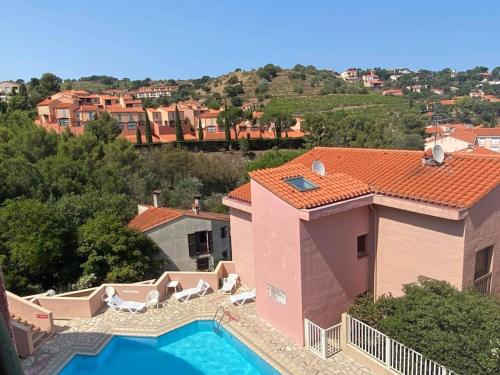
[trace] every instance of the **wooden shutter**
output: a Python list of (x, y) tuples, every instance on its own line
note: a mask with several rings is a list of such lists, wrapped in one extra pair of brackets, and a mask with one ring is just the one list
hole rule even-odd
[(195, 233), (190, 233), (192, 234), (188, 234), (188, 238), (189, 256), (191, 257), (195, 257), (196, 255), (196, 238)]
[(212, 231), (208, 231), (207, 233), (208, 243), (207, 242), (208, 248), (208, 252), (211, 254), (213, 254), (213, 246)]

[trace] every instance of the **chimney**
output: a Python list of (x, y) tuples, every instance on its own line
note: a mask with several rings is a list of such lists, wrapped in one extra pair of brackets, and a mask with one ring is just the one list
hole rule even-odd
[(160, 190), (155, 190), (152, 192), (153, 196), (153, 204), (155, 208), (158, 208), (159, 206), (159, 200), (161, 192)]
[(194, 196), (194, 201), (192, 205), (192, 209), (195, 214), (198, 215), (201, 209), (201, 205), (200, 200), (201, 196), (198, 194)]

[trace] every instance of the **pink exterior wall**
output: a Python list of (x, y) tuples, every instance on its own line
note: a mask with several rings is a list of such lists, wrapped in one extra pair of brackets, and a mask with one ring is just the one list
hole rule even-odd
[[(255, 254), (255, 277), (257, 293), (257, 311), (259, 316), (298, 343), (303, 344), (303, 326), (301, 280), (300, 249), (300, 235), (298, 211), (274, 195), (253, 180), (251, 184), (252, 205), (253, 243)], [(267, 291), (268, 284), (280, 289), (286, 293), (286, 305), (282, 306), (269, 298)]]
[(253, 242), (252, 215), (246, 212), (232, 208), (230, 208), (230, 222), (232, 258), (235, 265), (236, 272), (240, 275), (240, 279), (247, 287), (255, 287), (255, 258)]
[[(358, 295), (367, 291), (372, 288), (372, 269), (373, 249), (371, 237), (371, 213), (369, 208), (365, 206), (312, 221), (301, 221), (302, 296), (304, 317), (325, 328), (327, 328), (341, 321), (341, 315)], [(367, 255), (358, 259), (357, 252), (357, 237), (368, 233), (367, 248)]]
[(7, 298), (10, 312), (18, 317), (19, 317), (38, 327), (42, 330), (51, 333), (54, 329), (52, 312), (45, 308), (7, 291)]
[(458, 288), (462, 288), (463, 259), (464, 249), (464, 220), (449, 220), (376, 205), (379, 214), (377, 254), (376, 259), (376, 271), (375, 293), (377, 297), (383, 294), (391, 293), (395, 296), (401, 296), (403, 284), (415, 282), (420, 275), (442, 280), (446, 280)]
[(465, 220), (465, 255), (463, 271), (463, 287), (466, 288), (472, 286), (474, 280), (475, 260), (476, 252), (490, 246), (493, 246), (492, 269), (492, 294), (500, 295), (500, 186), (499, 186), (485, 197), (472, 208), (469, 211), (469, 215)]
[(23, 358), (29, 357), (33, 353), (33, 349), (32, 333), (30, 328), (24, 325), (20, 324), (16, 322), (11, 322), (11, 329), (13, 334), (15, 346), (17, 351), (18, 355)]

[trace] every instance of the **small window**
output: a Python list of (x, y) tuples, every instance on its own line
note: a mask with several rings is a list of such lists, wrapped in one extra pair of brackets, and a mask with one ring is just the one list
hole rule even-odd
[(223, 239), (227, 237), (227, 227), (225, 226), (223, 227), (221, 227), (220, 230), (221, 233), (220, 234), (221, 238)]
[(216, 131), (216, 127), (214, 126), (208, 126), (207, 128), (207, 132), (210, 133), (215, 133)]
[(228, 257), (228, 251), (226, 250), (222, 252), (222, 257), (225, 259), (229, 258)]
[(484, 146), (486, 143), (486, 139), (482, 138), (480, 138), (479, 140), (478, 138), (478, 143), (480, 146)]
[(318, 188), (318, 186), (304, 178), (305, 177), (297, 177), (295, 178), (290, 178), (285, 180), (285, 182), (291, 185), (295, 188), (300, 191), (307, 191), (312, 190)]
[(500, 145), (500, 138), (494, 138), (491, 140), (491, 144), (494, 145)]
[(476, 252), (475, 257), (475, 271), (474, 278), (475, 280), (491, 272), (492, 270), (492, 264), (493, 246), (491, 246)]
[(367, 234), (363, 234), (365, 235), (358, 236), (357, 239), (357, 254), (358, 258), (364, 257), (364, 256), (368, 255), (367, 252), (367, 245), (366, 247), (367, 241)]

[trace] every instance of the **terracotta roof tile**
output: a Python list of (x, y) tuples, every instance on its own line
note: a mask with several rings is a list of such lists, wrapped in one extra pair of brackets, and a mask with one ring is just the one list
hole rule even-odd
[(105, 110), (111, 113), (131, 113), (136, 112), (143, 113), (144, 111), (142, 107), (131, 107), (125, 108), (118, 105), (108, 105)]
[[(332, 203), (370, 193), (368, 185), (350, 176), (343, 173), (332, 173), (324, 176), (320, 176), (302, 164), (290, 164), (277, 168), (258, 170), (250, 173), (251, 178), (261, 184), (296, 208), (309, 208)], [(302, 177), (317, 186), (311, 190), (301, 191), (289, 184), (287, 180), (296, 177)]]
[[(289, 165), (301, 164), (305, 167), (303, 176), (309, 179), (310, 168), (314, 160), (321, 160), (327, 169), (327, 176), (336, 177), (324, 190), (328, 190), (329, 200), (342, 200), (349, 195), (356, 196), (364, 193), (363, 185), (359, 185), (358, 182), (368, 185), (371, 191), (379, 194), (436, 204), (460, 208), (470, 207), (500, 183), (500, 158), (487, 156), (460, 154), (449, 155), (441, 166), (422, 163), (424, 152), (416, 151), (343, 148), (324, 148), (318, 147), (281, 167), (253, 172), (250, 176), (285, 200), (281, 190), (277, 189)], [(244, 185), (229, 193), (230, 198), (250, 202), (251, 198), (249, 186)], [(308, 208), (325, 204), (313, 199), (304, 201)], [(342, 176), (347, 181), (342, 184), (336, 180)], [(297, 193), (308, 197), (311, 192)], [(341, 190), (349, 188), (347, 192)]]
[(249, 182), (242, 185), (231, 191), (228, 195), (228, 197), (248, 203), (250, 203), (251, 199), (251, 193), (250, 184)]
[(225, 221), (229, 221), (229, 215), (225, 214), (202, 211), (197, 214), (190, 210), (185, 210), (163, 207), (157, 207), (149, 206), (147, 210), (137, 215), (129, 222), (128, 226), (139, 230), (143, 232), (154, 228), (161, 225), (185, 216), (194, 217), (204, 219)]

